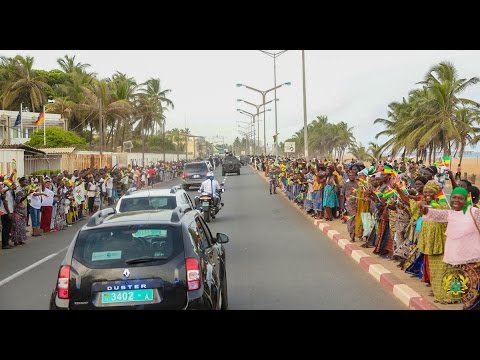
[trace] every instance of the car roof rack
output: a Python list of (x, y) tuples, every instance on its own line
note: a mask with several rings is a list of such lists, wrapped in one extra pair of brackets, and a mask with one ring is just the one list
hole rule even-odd
[(96, 212), (88, 221), (86, 225), (88, 227), (92, 227), (97, 226), (103, 223), (106, 217), (107, 217), (116, 213), (116, 212), (115, 208), (108, 208)]
[(182, 189), (180, 185), (174, 185), (176, 186), (172, 186), (170, 190), (170, 193), (174, 194), (175, 193), (179, 190), (181, 190)]
[(180, 220), (188, 211), (189, 206), (187, 205), (178, 205), (172, 212), (171, 221), (174, 222), (179, 222)]
[(132, 193), (137, 191), (137, 188), (135, 187), (131, 188), (130, 188), (126, 191), (125, 195), (131, 195)]

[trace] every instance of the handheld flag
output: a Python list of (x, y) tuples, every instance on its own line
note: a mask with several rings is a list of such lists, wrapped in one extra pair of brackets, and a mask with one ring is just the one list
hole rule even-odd
[(16, 120), (14, 126), (15, 127), (21, 124), (21, 112), (19, 112), (16, 118)]
[(391, 174), (395, 176), (395, 178), (398, 174), (398, 173), (395, 169), (388, 165), (384, 165), (384, 171), (382, 171), (386, 174)]
[(443, 162), (445, 165), (445, 166), (449, 167), (450, 165), (451, 160), (451, 156), (443, 156), (442, 158)]
[(447, 201), (445, 194), (444, 196), (443, 190), (440, 190), (436, 196), (436, 198), (435, 196), (437, 202), (440, 203), (445, 203), (446, 205)]

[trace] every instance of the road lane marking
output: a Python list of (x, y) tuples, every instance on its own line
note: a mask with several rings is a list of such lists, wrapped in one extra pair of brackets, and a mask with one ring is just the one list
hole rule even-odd
[(50, 255), (38, 261), (19, 271), (4, 279), (0, 281), (0, 287), (6, 284), (12, 280), (18, 277), (32, 269), (38, 266), (56, 256), (67, 249), (68, 249), (69, 245), (58, 252)]

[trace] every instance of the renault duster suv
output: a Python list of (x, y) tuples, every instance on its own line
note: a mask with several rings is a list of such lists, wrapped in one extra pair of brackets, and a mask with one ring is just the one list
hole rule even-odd
[(128, 212), (118, 214), (111, 208), (97, 212), (77, 234), (70, 245), (58, 271), (57, 281), (50, 300), (50, 309), (202, 309), (228, 309), (227, 282), (224, 244), (229, 241), (228, 236), (220, 233), (213, 237), (207, 225), (198, 211), (192, 210), (186, 213), (179, 207), (174, 210)]

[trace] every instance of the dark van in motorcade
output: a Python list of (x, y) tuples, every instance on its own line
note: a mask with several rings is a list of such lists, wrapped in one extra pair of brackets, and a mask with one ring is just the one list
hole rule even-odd
[(202, 183), (206, 178), (207, 174), (209, 171), (208, 167), (206, 163), (202, 161), (203, 162), (196, 162), (186, 163), (184, 167), (184, 171), (182, 175), (183, 183), (183, 189), (188, 190), (190, 186), (195, 186), (200, 187)]
[(97, 212), (77, 234), (68, 249), (59, 269), (57, 283), (50, 298), (50, 309), (227, 309), (228, 301), (224, 243), (229, 241), (228, 236), (218, 233), (214, 238), (198, 210), (193, 210), (183, 213), (180, 207), (174, 210), (147, 211), (116, 214), (111, 208)]

